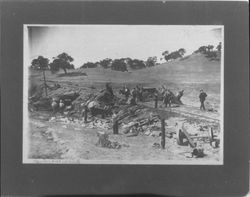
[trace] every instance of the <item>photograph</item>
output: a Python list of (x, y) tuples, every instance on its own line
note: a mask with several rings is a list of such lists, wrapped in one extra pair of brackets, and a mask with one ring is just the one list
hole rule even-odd
[(23, 24), (23, 116), (22, 163), (27, 164), (99, 164), (164, 165), (223, 165), (224, 159), (224, 25), (170, 25), (80, 24)]

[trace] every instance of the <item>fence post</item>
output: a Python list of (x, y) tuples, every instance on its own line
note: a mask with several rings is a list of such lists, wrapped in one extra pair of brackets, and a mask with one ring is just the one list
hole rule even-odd
[(162, 149), (165, 149), (165, 120), (163, 117), (161, 120), (161, 145)]
[(84, 107), (84, 120), (85, 124), (87, 121), (88, 113), (88, 109), (86, 105)]
[(155, 108), (159, 107), (158, 106), (158, 97), (159, 96), (155, 95)]
[(113, 134), (118, 134), (118, 120), (115, 118), (113, 121)]

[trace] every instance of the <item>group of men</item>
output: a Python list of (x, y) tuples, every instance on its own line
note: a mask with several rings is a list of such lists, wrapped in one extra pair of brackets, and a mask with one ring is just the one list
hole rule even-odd
[(169, 107), (167, 106), (171, 107), (171, 103), (173, 102), (173, 96), (172, 92), (169, 91), (171, 90), (166, 89), (163, 93), (163, 102), (165, 105), (165, 107)]
[(125, 84), (123, 87), (123, 90), (121, 91), (125, 96), (126, 101), (130, 104), (135, 104), (139, 101), (142, 101), (143, 99), (143, 95), (142, 97), (143, 91), (143, 86), (139, 87), (141, 86), (138, 85), (130, 91), (130, 90)]
[[(142, 101), (143, 97), (142, 95), (143, 91), (143, 87), (141, 86), (140, 88), (138, 85), (130, 91), (130, 89), (125, 85), (124, 84), (123, 90), (126, 100), (127, 100), (132, 104), (136, 104), (137, 101)], [(168, 89), (164, 87), (162, 87), (162, 92), (161, 92), (163, 96), (163, 102), (165, 106), (166, 107), (170, 107), (174, 100), (174, 96), (172, 92)], [(202, 88), (200, 91), (199, 97), (201, 105), (200, 106), (200, 110), (206, 110), (204, 105), (207, 95), (203, 90)], [(185, 90), (183, 90), (178, 93), (181, 94), (183, 95), (183, 91)], [(158, 100), (158, 97), (157, 93), (155, 93), (155, 96)], [(129, 99), (130, 95), (131, 97), (129, 101)], [(178, 100), (178, 96), (177, 94), (177, 98)]]
[(51, 105), (53, 111), (53, 115), (54, 114), (58, 112), (62, 114), (63, 114), (64, 110), (71, 110), (73, 107), (70, 99), (63, 99), (65, 100), (60, 99), (58, 103), (58, 101), (55, 97), (54, 99), (53, 97)]
[[(122, 95), (123, 93), (128, 104), (132, 105), (136, 105), (136, 104), (139, 100), (140, 102), (143, 101), (143, 86), (140, 86), (138, 85), (130, 91), (130, 89), (125, 85), (124, 85), (122, 90), (121, 91)], [(171, 105), (173, 102), (173, 97), (174, 97), (173, 93), (169, 90), (165, 88), (162, 88), (163, 104), (164, 102), (165, 107), (171, 107)], [(57, 103), (56, 99), (53, 99), (51, 105), (54, 113), (56, 113), (58, 111), (62, 113), (65, 109), (66, 107), (70, 107), (71, 105), (67, 103), (66, 105), (65, 101), (61, 100), (58, 102)], [(204, 110), (205, 112), (205, 107), (204, 103), (206, 99), (207, 95), (201, 88), (200, 92), (199, 97), (201, 105), (200, 106), (200, 110)], [(106, 92), (108, 92), (112, 98), (114, 95), (112, 86), (108, 83), (106, 85)], [(156, 92), (155, 95), (158, 101), (158, 96)]]

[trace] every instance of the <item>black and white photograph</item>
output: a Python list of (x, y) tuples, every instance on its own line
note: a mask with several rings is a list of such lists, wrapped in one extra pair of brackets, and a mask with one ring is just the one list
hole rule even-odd
[(224, 105), (224, 25), (157, 25), (81, 24), (77, 25), (57, 24), (23, 24), (23, 31), (23, 159), (23, 163), (72, 164), (123, 164), (188, 165), (223, 165)]

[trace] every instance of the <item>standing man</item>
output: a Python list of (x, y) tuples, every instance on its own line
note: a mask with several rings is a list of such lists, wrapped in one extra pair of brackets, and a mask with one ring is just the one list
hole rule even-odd
[(163, 101), (165, 105), (165, 107), (168, 107), (169, 104), (169, 107), (171, 107), (170, 98), (170, 94), (168, 89), (166, 89), (166, 91), (164, 93)]
[(124, 92), (126, 100), (128, 100), (129, 96), (130, 96), (130, 92), (129, 88), (127, 88), (126, 84), (124, 87)]
[(207, 95), (201, 88), (199, 97), (201, 105), (200, 106), (200, 110), (204, 110), (205, 112), (205, 108), (204, 103), (207, 96)]
[(137, 93), (136, 88), (133, 88), (131, 92), (131, 95), (135, 100), (137, 96)]
[(52, 100), (51, 106), (53, 110), (53, 114), (56, 114), (58, 106), (57, 100), (54, 98)]
[(106, 88), (107, 92), (109, 92), (112, 97), (114, 96), (112, 87), (111, 86), (109, 83), (106, 83)]
[(62, 99), (59, 101), (59, 109), (61, 114), (63, 114), (63, 112), (65, 105)]

